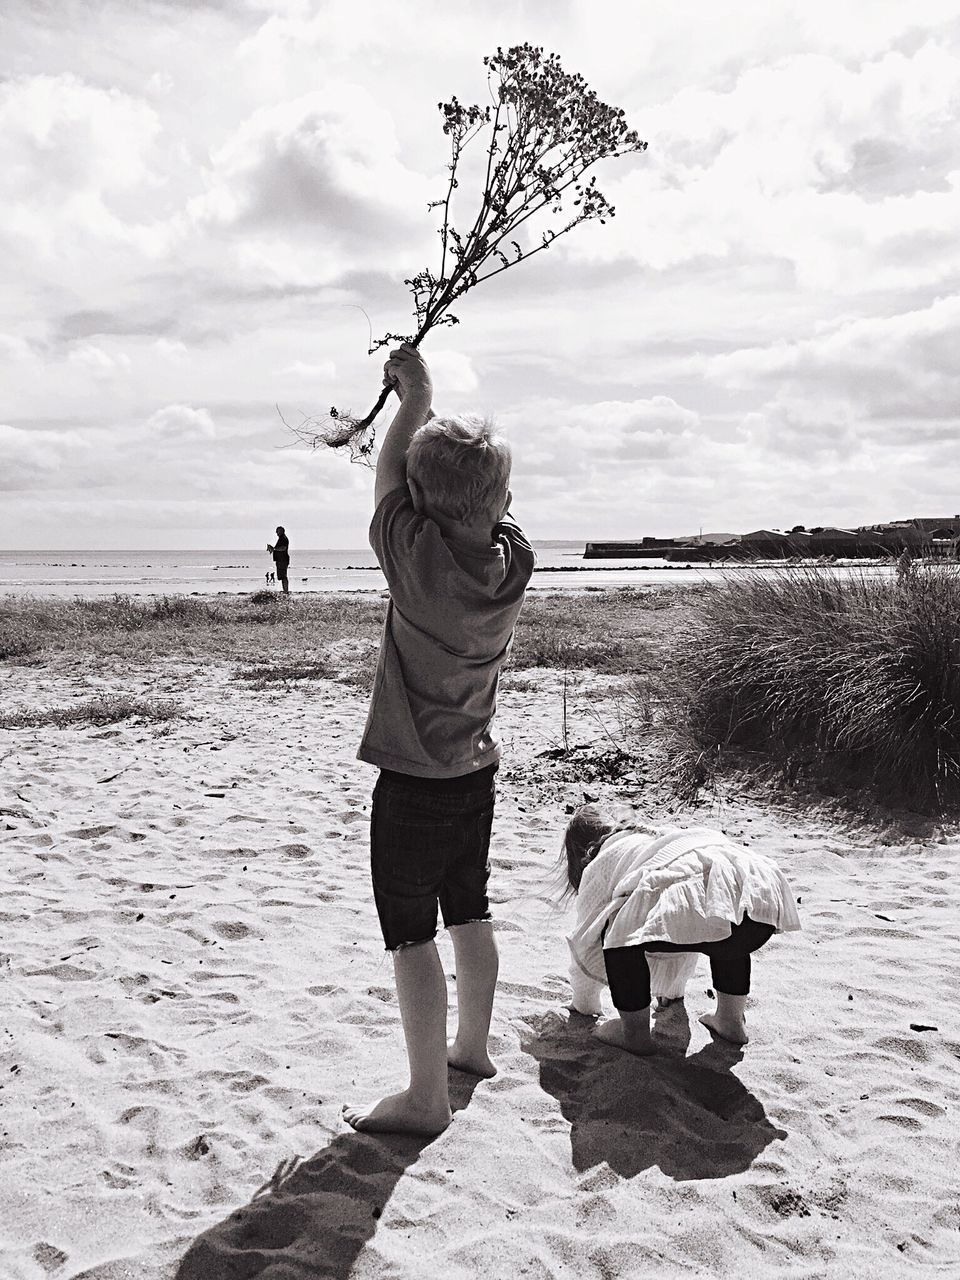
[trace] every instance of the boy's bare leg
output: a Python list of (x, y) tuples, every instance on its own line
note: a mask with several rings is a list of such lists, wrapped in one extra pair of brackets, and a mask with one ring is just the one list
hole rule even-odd
[(746, 995), (732, 995), (716, 991), (717, 1006), (715, 1013), (702, 1015), (698, 1021), (722, 1038), (736, 1044), (747, 1044), (749, 1039), (745, 1022)]
[(486, 1078), (494, 1077), (496, 1069), (488, 1054), (488, 1037), (499, 963), (492, 921), (479, 921), (449, 928), (455, 952), (458, 1018), (456, 1039), (448, 1046), (448, 1061), (453, 1067)]
[(435, 943), (431, 941), (400, 948), (393, 954), (397, 992), (410, 1069), (410, 1083), (407, 1089), (360, 1108), (343, 1108), (344, 1120), (361, 1132), (405, 1132), (432, 1135), (438, 1134), (448, 1126), (452, 1118), (448, 1096), (446, 1034), (447, 998), (445, 977)]
[(656, 1052), (656, 1046), (650, 1031), (650, 1005), (640, 1011), (620, 1011), (619, 1016), (598, 1024), (593, 1031), (593, 1035), (604, 1042), (639, 1056), (648, 1056)]

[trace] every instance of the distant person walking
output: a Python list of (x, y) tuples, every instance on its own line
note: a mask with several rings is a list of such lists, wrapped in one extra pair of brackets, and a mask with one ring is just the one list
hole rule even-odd
[(278, 526), (276, 530), (277, 540), (274, 545), (268, 544), (267, 549), (271, 554), (275, 563), (275, 572), (284, 592), (289, 593), (288, 575), (289, 565), (289, 542), (283, 526)]

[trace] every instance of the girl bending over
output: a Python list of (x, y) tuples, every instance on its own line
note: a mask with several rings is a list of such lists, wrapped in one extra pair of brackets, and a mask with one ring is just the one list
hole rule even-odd
[(705, 828), (671, 829), (655, 839), (619, 823), (592, 803), (581, 808), (569, 822), (564, 841), (567, 882), (577, 898), (576, 926), (569, 938), (574, 1008), (583, 1013), (600, 1013), (599, 992), (606, 983), (619, 1016), (597, 1025), (595, 1033), (601, 1040), (638, 1055), (652, 1054), (656, 1047), (650, 1031), (651, 976), (648, 953), (696, 964), (694, 952), (708, 955), (718, 1007), (699, 1020), (713, 1033), (736, 1044), (746, 1044), (745, 1006), (750, 987), (751, 957), (774, 933), (800, 929), (794, 894), (774, 861), (736, 844), (721, 833)]

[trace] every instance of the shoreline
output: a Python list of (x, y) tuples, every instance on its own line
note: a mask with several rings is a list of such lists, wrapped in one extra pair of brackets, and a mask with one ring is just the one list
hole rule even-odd
[[(562, 566), (541, 565), (535, 569), (531, 590), (600, 590), (634, 587), (645, 590), (667, 586), (720, 583), (754, 575), (808, 574), (890, 576), (897, 572), (896, 564), (889, 561), (863, 561), (851, 560), (827, 564), (774, 561), (744, 563), (730, 561), (716, 564), (628, 565), (619, 564)], [(167, 597), (247, 596), (278, 590), (275, 584), (268, 584), (263, 580), (224, 577), (176, 578), (166, 582), (147, 579), (43, 579), (0, 582), (0, 597), (64, 599), (127, 596), (134, 598)], [(355, 566), (303, 577), (294, 572), (290, 595), (368, 594), (387, 590), (378, 566)], [(945, 564), (936, 560), (929, 562), (931, 567)]]

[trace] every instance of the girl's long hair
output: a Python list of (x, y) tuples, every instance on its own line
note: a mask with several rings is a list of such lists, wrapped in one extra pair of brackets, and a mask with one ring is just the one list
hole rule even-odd
[(619, 826), (594, 804), (585, 804), (573, 815), (565, 832), (560, 856), (561, 872), (565, 883), (560, 897), (564, 899), (578, 892), (584, 870), (596, 856), (604, 840)]

